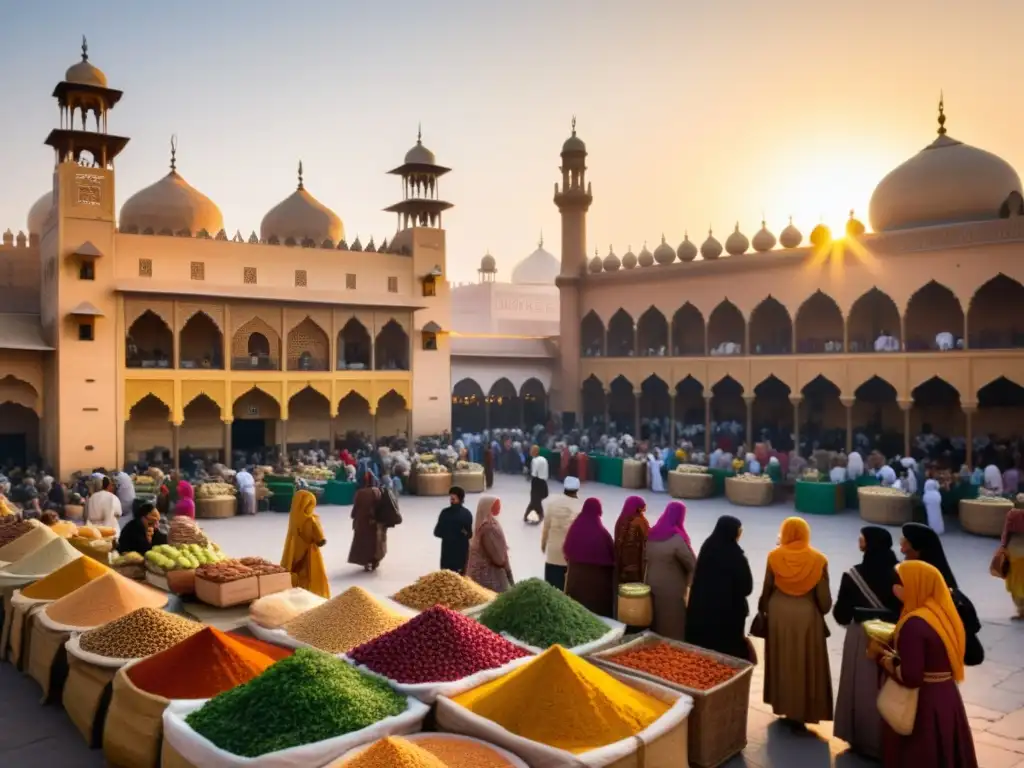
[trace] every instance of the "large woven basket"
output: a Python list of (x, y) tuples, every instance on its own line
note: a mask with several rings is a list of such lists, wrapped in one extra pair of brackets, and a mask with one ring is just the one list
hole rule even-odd
[(773, 503), (774, 495), (774, 483), (769, 481), (751, 480), (746, 480), (739, 477), (728, 477), (725, 481), (725, 490), (726, 496), (731, 503), (740, 506), (768, 506)]
[[(743, 750), (747, 743), (747, 724), (751, 679), (754, 665), (748, 661), (666, 638), (648, 632), (627, 643), (589, 655), (588, 660), (604, 668), (654, 682), (674, 690), (681, 691), (693, 698), (694, 705), (688, 719), (689, 740), (687, 757), (690, 765), (702, 768), (715, 768)], [(737, 670), (737, 675), (709, 690), (697, 690), (666, 680), (655, 675), (615, 664), (610, 658), (628, 650), (634, 650), (659, 643), (666, 643), (711, 659)]]
[(865, 492), (866, 488), (859, 488), (858, 493), (858, 502), (861, 520), (874, 524), (892, 526), (899, 526), (913, 521), (913, 503), (912, 498), (909, 494), (900, 496)]
[(642, 489), (647, 487), (647, 463), (633, 459), (627, 459), (623, 461), (622, 474), (622, 487), (629, 489)]
[(237, 512), (237, 499), (233, 496), (221, 497), (199, 499), (196, 502), (196, 517), (202, 519), (212, 519), (227, 518), (235, 516)]
[(673, 471), (668, 473), (668, 487), (669, 493), (673, 498), (690, 499), (699, 499), (708, 498), (712, 495), (714, 488), (714, 482), (712, 476), (707, 473), (694, 473)]
[(442, 473), (418, 473), (416, 480), (416, 491), (418, 496), (447, 496), (450, 489), (453, 483), (453, 477), (451, 473), (446, 472)]
[(466, 493), (482, 493), (486, 488), (486, 481), (484, 472), (459, 471), (455, 471), (452, 476), (452, 484), (461, 487)]
[(1008, 499), (1004, 502), (961, 499), (959, 503), (959, 519), (963, 529), (975, 535), (1000, 538), (1004, 528), (1007, 513), (1015, 505)]

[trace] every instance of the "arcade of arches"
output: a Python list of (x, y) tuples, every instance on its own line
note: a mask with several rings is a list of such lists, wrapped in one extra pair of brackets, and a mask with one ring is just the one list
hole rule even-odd
[(0, 375), (0, 465), (11, 466), (24, 466), (38, 460), (41, 452), (41, 422), (39, 416), (41, 404), (38, 391), (31, 383), (14, 375)]
[(528, 429), (538, 424), (545, 424), (549, 417), (549, 393), (545, 391), (543, 384), (536, 378), (529, 378), (518, 388), (507, 378), (502, 378), (495, 382), (486, 394), (480, 384), (473, 379), (467, 378), (454, 383), (452, 399), (452, 434), (473, 433), (491, 429)]

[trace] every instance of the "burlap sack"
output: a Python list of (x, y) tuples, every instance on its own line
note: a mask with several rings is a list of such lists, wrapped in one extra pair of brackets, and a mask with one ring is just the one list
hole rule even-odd
[(163, 740), (162, 714), (170, 700), (140, 690), (133, 684), (126, 671), (130, 667), (126, 666), (118, 670), (113, 680), (111, 701), (107, 713), (103, 733), (103, 750), (107, 764), (113, 768), (157, 768), (160, 764), (161, 744)]
[(13, 604), (13, 612), (8, 656), (11, 663), (20, 671), (27, 671), (30, 654), (32, 632), (35, 626), (35, 616), (47, 604), (43, 602), (19, 604), (16, 600)]
[(168, 743), (166, 739), (162, 739), (162, 745), (160, 755), (160, 768), (198, 768), (181, 756), (175, 748)]
[(30, 676), (41, 686), (42, 692), (41, 704), (47, 704), (56, 699), (62, 689), (68, 671), (67, 656), (64, 645), (70, 637), (70, 632), (52, 630), (40, 624), (38, 618), (33, 621), (27, 670)]
[(64, 708), (70, 719), (82, 735), (90, 749), (100, 747), (103, 739), (103, 728), (111, 694), (111, 684), (117, 669), (95, 666), (69, 653), (67, 654), (68, 672), (64, 686), (62, 699)]
[(2, 621), (2, 629), (0, 629), (0, 661), (5, 660), (7, 656), (13, 613), (13, 607), (11, 603), (12, 593), (20, 587), (17, 586), (0, 587), (0, 596), (2, 596), (2, 608), (3, 612)]

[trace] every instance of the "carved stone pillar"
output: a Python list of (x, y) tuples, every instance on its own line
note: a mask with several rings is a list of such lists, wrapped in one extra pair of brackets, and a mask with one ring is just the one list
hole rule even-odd
[(910, 456), (911, 452), (911, 410), (913, 406), (913, 399), (898, 399), (897, 402), (899, 407), (903, 413), (904, 449), (903, 453), (904, 457)]
[(709, 392), (704, 392), (705, 408), (705, 431), (704, 448), (705, 454), (710, 455), (711, 449), (711, 422), (712, 410), (711, 406), (713, 397), (713, 394)]
[(965, 447), (966, 453), (966, 457), (965, 462), (969, 468), (973, 470), (973, 415), (977, 408), (977, 403), (966, 402), (961, 405), (965, 415), (965, 437), (966, 443)]
[(800, 455), (800, 406), (803, 396), (801, 395), (791, 395), (789, 399), (793, 407), (794, 430), (793, 431), (794, 448)]
[(855, 401), (855, 397), (851, 396), (841, 396), (840, 401), (844, 407), (845, 413), (845, 428), (846, 432), (845, 449), (847, 454), (853, 451), (853, 408)]
[(744, 394), (743, 397), (746, 407), (745, 443), (748, 451), (751, 451), (754, 443), (753, 428), (753, 407), (756, 396), (752, 394)]

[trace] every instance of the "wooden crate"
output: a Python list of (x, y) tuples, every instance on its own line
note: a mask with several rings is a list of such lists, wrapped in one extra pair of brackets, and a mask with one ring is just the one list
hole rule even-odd
[(179, 595), (190, 595), (195, 593), (195, 571), (190, 569), (168, 571), (162, 575), (147, 570), (145, 579), (148, 583), (164, 591)]
[(291, 572), (257, 575), (259, 593), (259, 597), (263, 597), (272, 594), (284, 591), (293, 588)]
[(245, 604), (260, 597), (258, 576), (251, 576), (226, 583), (217, 583), (208, 581), (199, 577), (195, 578), (195, 593), (197, 598), (203, 602), (216, 607), (228, 607)]

